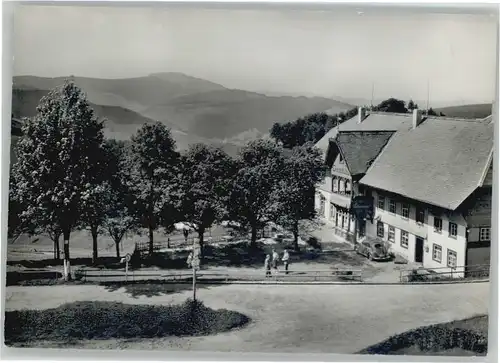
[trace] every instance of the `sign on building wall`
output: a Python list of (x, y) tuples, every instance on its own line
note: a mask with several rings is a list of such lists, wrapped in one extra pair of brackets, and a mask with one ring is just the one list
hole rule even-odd
[(351, 208), (353, 213), (360, 221), (365, 219), (369, 220), (373, 220), (374, 214), (374, 198), (370, 196), (357, 196), (353, 198)]

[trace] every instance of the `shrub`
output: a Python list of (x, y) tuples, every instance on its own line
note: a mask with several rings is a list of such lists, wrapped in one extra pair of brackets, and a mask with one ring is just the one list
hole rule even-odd
[(473, 352), (479, 355), (484, 355), (487, 351), (487, 338), (479, 333), (466, 329), (448, 327), (443, 324), (419, 328), (397, 335), (393, 336), (382, 342), (367, 348), (359, 352), (361, 354), (378, 354), (382, 355), (395, 354), (404, 349), (413, 346), (417, 346), (421, 352), (438, 352), (455, 348), (459, 348)]
[(115, 302), (88, 301), (65, 304), (53, 309), (38, 311), (27, 310), (6, 312), (5, 319), (5, 330), (6, 344), (17, 342), (23, 342), (37, 340), (68, 341), (68, 339), (96, 339), (127, 338), (131, 337), (142, 338), (173, 336), (190, 336), (211, 334), (229, 330), (243, 325), (249, 322), (249, 318), (237, 312), (225, 310), (214, 310), (197, 301), (189, 300), (180, 305), (168, 306), (140, 305), (131, 305)]

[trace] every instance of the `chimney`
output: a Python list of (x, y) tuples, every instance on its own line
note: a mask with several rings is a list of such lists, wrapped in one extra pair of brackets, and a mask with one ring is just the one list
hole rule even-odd
[(413, 112), (412, 123), (413, 129), (420, 125), (422, 122), (422, 110), (416, 109), (414, 109)]
[(363, 107), (359, 107), (358, 112), (358, 123), (360, 123), (365, 119), (366, 115), (366, 109)]

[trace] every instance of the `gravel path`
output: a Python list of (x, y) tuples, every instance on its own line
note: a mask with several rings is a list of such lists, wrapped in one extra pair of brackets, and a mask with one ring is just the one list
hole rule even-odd
[[(346, 285), (324, 286), (270, 286), (226, 285), (200, 288), (196, 294), (209, 307), (231, 309), (250, 315), (253, 323), (242, 329), (213, 336), (181, 338), (177, 337), (157, 339), (83, 341), (77, 346), (100, 349), (142, 349), (253, 352), (352, 353), (393, 335), (419, 326), (450, 321), (488, 312), (489, 283), (469, 284), (402, 286), (362, 286)], [(7, 287), (6, 310), (31, 309), (44, 309), (54, 307), (66, 302), (85, 300), (104, 300), (143, 304), (165, 304), (180, 303), (192, 295), (189, 286), (179, 287), (180, 292), (167, 293), (167, 285), (137, 285), (112, 289), (101, 286), (83, 285), (77, 286), (25, 287), (21, 286)], [(57, 346), (57, 344), (44, 342), (43, 346)]]

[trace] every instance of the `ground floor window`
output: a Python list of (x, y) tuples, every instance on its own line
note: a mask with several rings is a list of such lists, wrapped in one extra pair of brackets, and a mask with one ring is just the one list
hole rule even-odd
[(384, 223), (380, 221), (378, 221), (377, 224), (377, 236), (383, 238), (384, 238)]
[(452, 268), (456, 268), (457, 266), (457, 255), (455, 251), (448, 249), (447, 262), (447, 266)]
[(395, 240), (395, 227), (391, 226), (389, 226), (388, 229), (388, 239), (390, 242), (394, 242)]
[(432, 258), (433, 260), (440, 263), (442, 262), (442, 248), (440, 245), (434, 244), (433, 243)]
[(490, 228), (481, 228), (480, 231), (480, 241), (490, 241), (491, 236), (490, 235)]
[(319, 212), (324, 218), (325, 214), (325, 209), (326, 199), (322, 194), (320, 197), (320, 205)]
[(406, 231), (401, 230), (401, 236), (400, 245), (405, 248), (408, 248), (409, 238), (409, 233)]
[(330, 203), (330, 218), (332, 221), (335, 217), (335, 205), (332, 203)]

